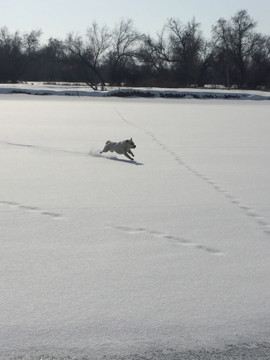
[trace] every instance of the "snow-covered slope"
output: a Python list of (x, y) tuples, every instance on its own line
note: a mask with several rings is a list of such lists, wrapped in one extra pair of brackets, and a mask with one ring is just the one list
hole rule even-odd
[[(270, 206), (269, 201), (270, 167), (270, 103), (253, 101), (207, 100), (134, 99), (79, 97), (43, 97), (16, 94), (0, 96), (0, 159), (1, 163), (0, 190), (1, 268), (0, 359), (61, 359), (68, 357), (72, 359), (121, 358), (137, 357), (174, 359), (182, 353), (185, 359), (197, 358), (201, 353), (204, 359), (227, 358), (224, 347), (233, 345), (237, 354), (260, 353), (263, 360), (269, 351), (270, 325)], [(98, 154), (107, 139), (118, 141), (132, 137), (136, 145), (134, 163), (116, 154)]]

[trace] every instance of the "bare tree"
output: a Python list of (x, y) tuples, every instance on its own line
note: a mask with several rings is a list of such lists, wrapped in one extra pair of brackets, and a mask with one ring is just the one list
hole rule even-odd
[(157, 33), (157, 38), (155, 39), (149, 35), (144, 37), (144, 41), (142, 46), (140, 50), (140, 57), (143, 62), (147, 64), (152, 68), (159, 72), (163, 71), (168, 68), (171, 61), (170, 54), (168, 47), (169, 43), (166, 34), (166, 29), (164, 26), (161, 32)]
[(252, 46), (250, 50), (250, 54), (253, 62), (252, 67), (252, 75), (251, 86), (253, 87), (270, 85), (270, 36), (264, 36), (261, 34), (255, 34), (252, 42)]
[(104, 60), (106, 52), (109, 49), (110, 45), (111, 38), (112, 36), (107, 26), (99, 27), (96, 22), (94, 22), (91, 27), (87, 29), (87, 36), (86, 53), (91, 60), (94, 68), (99, 68)]
[(239, 74), (236, 80), (240, 88), (241, 86), (242, 88), (246, 80), (246, 74), (250, 58), (250, 52), (254, 38), (254, 34), (253, 30), (256, 25), (256, 23), (251, 19), (246, 10), (240, 10), (228, 21), (224, 19), (219, 19), (216, 25), (212, 28), (213, 40), (213, 48), (218, 61), (223, 60), (227, 81), (227, 86), (230, 86), (230, 78), (232, 73), (236, 74), (236, 72)]
[(25, 48), (25, 50), (28, 56), (33, 56), (37, 51), (40, 45), (40, 37), (42, 33), (40, 29), (38, 30), (33, 30), (29, 33), (25, 34), (23, 37), (23, 44)]
[(200, 24), (195, 21), (195, 19), (185, 25), (184, 25), (177, 19), (172, 18), (168, 20), (167, 27), (170, 33), (171, 58), (175, 65), (175, 69), (177, 74), (179, 78), (179, 82), (185, 86), (197, 83), (198, 72), (198, 68), (200, 56), (200, 52), (203, 46), (203, 39), (200, 30), (199, 31)]
[(23, 51), (22, 38), (17, 30), (13, 35), (9, 32), (7, 27), (0, 28), (0, 79), (5, 82), (7, 81), (16, 82), (19, 78), (22, 73), (25, 66), (25, 60), (23, 55)]
[(85, 70), (85, 80), (95, 91), (98, 87), (98, 83), (100, 83), (103, 90), (105, 85), (105, 81), (102, 72), (102, 65), (104, 61), (105, 57), (110, 45), (111, 34), (106, 26), (100, 27), (94, 22), (90, 28), (88, 28), (86, 38), (84, 41), (81, 36), (74, 36), (73, 34), (69, 34), (65, 42), (65, 47), (64, 56), (68, 62), (69, 61), (75, 64), (79, 64), (83, 66)]
[(116, 25), (113, 31), (111, 41), (111, 47), (110, 51), (108, 55), (107, 64), (109, 68), (109, 74), (111, 83), (116, 83), (119, 85), (123, 80), (127, 67), (132, 64), (138, 55), (138, 51), (139, 43), (142, 39), (142, 37), (139, 33), (134, 27), (133, 22), (131, 19), (119, 21), (121, 22)]
[(13, 34), (9, 33), (8, 29), (5, 27), (0, 29), (0, 79), (3, 81), (8, 81), (15, 82), (19, 80), (22, 75), (26, 70), (28, 66), (34, 59), (36, 57), (39, 46), (39, 38), (41, 34), (41, 30), (33, 31), (28, 34), (22, 35), (17, 31)]

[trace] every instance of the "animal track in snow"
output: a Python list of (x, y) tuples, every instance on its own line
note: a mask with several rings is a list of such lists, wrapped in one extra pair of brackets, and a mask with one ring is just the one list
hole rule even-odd
[(60, 218), (62, 215), (58, 213), (47, 211), (37, 207), (25, 205), (16, 202), (0, 200), (0, 205), (4, 205), (6, 206), (15, 208), (20, 209), (24, 211), (31, 212), (35, 212), (41, 215), (50, 217), (56, 219), (56, 218)]
[(236, 206), (247, 216), (253, 218), (257, 224), (266, 235), (270, 236), (270, 225), (261, 215), (256, 212), (256, 210), (246, 205), (239, 200), (233, 195), (213, 180), (188, 164), (176, 153), (169, 148), (163, 143), (150, 131), (144, 128), (135, 125), (131, 122), (126, 119), (116, 108), (115, 111), (123, 121), (132, 126), (142, 131), (152, 139), (162, 150), (166, 152), (172, 156), (177, 163), (195, 176), (207, 183), (217, 192), (223, 195), (225, 199), (229, 200), (232, 205)]
[[(229, 192), (216, 182), (210, 178), (189, 165), (183, 160), (174, 152), (168, 149), (166, 146), (162, 145), (162, 149), (171, 154), (177, 162), (180, 165), (197, 177), (201, 179), (207, 183), (216, 191), (221, 194), (227, 199), (234, 205), (236, 206), (248, 216), (253, 218), (257, 223), (265, 234), (270, 235), (270, 224), (261, 216), (256, 212), (256, 210), (247, 205), (243, 203), (238, 199), (236, 198)], [(161, 142), (155, 141), (159, 144)]]
[(236, 206), (243, 212), (248, 216), (254, 219), (260, 227), (265, 234), (270, 235), (270, 224), (261, 216), (256, 212), (256, 210), (247, 205), (243, 203), (219, 184), (207, 176), (198, 171), (187, 164), (182, 160), (175, 153), (174, 157), (176, 161), (194, 175), (207, 183), (216, 191), (221, 194), (234, 205)]
[(179, 245), (192, 247), (199, 250), (205, 251), (213, 255), (223, 255), (223, 253), (217, 249), (194, 242), (187, 238), (183, 237), (176, 236), (161, 232), (144, 228), (135, 228), (127, 226), (114, 226), (115, 229), (128, 234), (131, 235), (136, 235), (144, 233), (151, 236), (151, 237), (158, 238), (162, 240), (167, 240), (175, 243)]
[(63, 149), (59, 148), (49, 147), (40, 145), (28, 144), (18, 143), (0, 140), (0, 143), (3, 144), (13, 147), (25, 148), (29, 149), (42, 151), (47, 152), (52, 152), (56, 153), (69, 154), (79, 156), (88, 156), (89, 154), (93, 156), (95, 155), (88, 153), (84, 152)]
[(193, 175), (207, 183), (217, 192), (223, 195), (225, 199), (229, 200), (232, 205), (236, 206), (247, 216), (253, 218), (257, 224), (266, 235), (270, 235), (270, 224), (254, 209), (247, 205), (243, 203), (233, 195), (222, 187), (216, 182), (207, 176), (191, 166), (182, 159), (177, 153), (172, 150), (162, 142), (150, 131), (144, 128), (135, 125), (129, 121), (116, 109), (115, 110), (116, 112), (123, 121), (132, 126), (140, 130), (150, 137), (161, 149), (169, 154), (180, 166), (185, 168), (189, 172), (193, 174)]

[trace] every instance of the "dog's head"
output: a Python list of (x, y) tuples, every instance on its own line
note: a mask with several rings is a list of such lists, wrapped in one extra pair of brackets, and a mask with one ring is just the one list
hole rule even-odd
[(129, 149), (134, 148), (136, 148), (136, 146), (132, 139), (132, 137), (130, 140), (126, 140), (126, 144)]

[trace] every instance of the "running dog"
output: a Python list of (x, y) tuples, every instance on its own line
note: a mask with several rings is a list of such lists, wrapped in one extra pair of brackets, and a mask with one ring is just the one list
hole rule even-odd
[(116, 153), (125, 155), (128, 159), (133, 160), (135, 160), (133, 158), (129, 156), (129, 154), (133, 156), (134, 158), (134, 155), (131, 150), (136, 148), (136, 146), (131, 138), (130, 140), (125, 140), (121, 142), (117, 142), (107, 141), (105, 145), (103, 150), (100, 153), (111, 151), (109, 152), (116, 152)]

